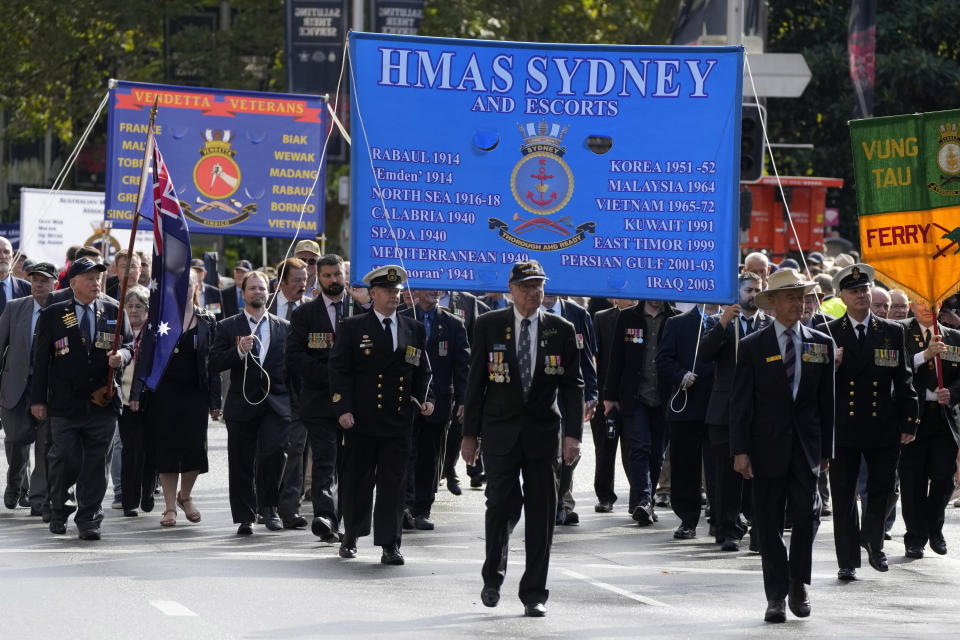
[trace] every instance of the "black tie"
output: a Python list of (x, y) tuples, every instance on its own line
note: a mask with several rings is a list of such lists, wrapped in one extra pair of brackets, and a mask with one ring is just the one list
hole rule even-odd
[(923, 332), (924, 337), (923, 346), (925, 350), (928, 346), (929, 346), (931, 338), (931, 334), (929, 329), (925, 329)]
[(744, 321), (746, 326), (744, 334), (746, 336), (750, 335), (753, 331), (753, 318), (745, 318)]
[(383, 319), (384, 330), (387, 336), (391, 349), (393, 346), (393, 341), (392, 334), (390, 326), (391, 326), (391, 318), (388, 317)]
[(865, 325), (861, 324), (856, 327), (857, 330), (859, 346), (862, 348), (864, 346), (865, 338)]
[(795, 346), (793, 340), (793, 331), (790, 329), (786, 329), (783, 334), (786, 340), (785, 351), (783, 361), (789, 387), (792, 395), (794, 392), (795, 370)]
[(289, 322), (292, 318), (293, 313), (296, 309), (295, 302), (290, 302), (288, 301), (285, 315), (285, 319)]
[(336, 327), (334, 327), (334, 332), (338, 328), (343, 318), (343, 301), (341, 300), (333, 303), (335, 314), (335, 321)]
[[(6, 285), (4, 281), (0, 281), (0, 314), (4, 310), (7, 300), (6, 289)], [(12, 277), (11, 275), (7, 277)]]

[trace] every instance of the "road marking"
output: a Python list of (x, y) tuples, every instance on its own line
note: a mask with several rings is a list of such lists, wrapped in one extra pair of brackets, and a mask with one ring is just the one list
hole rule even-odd
[(607, 590), (622, 596), (647, 605), (671, 608), (671, 606), (657, 600), (636, 594), (611, 584), (603, 582), (597, 581), (590, 577), (567, 569), (561, 569), (561, 572), (570, 577), (588, 582), (592, 585), (602, 589)]
[(158, 600), (154, 600), (149, 602), (152, 606), (156, 608), (164, 614), (173, 617), (196, 617), (197, 614), (183, 605), (174, 601)]

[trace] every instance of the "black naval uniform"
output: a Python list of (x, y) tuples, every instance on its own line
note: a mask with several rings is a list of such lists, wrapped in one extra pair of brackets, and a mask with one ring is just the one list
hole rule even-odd
[(346, 319), (341, 324), (328, 365), (330, 389), (334, 411), (338, 417), (351, 412), (355, 422), (352, 428), (344, 430), (343, 451), (343, 475), (340, 485), (345, 547), (354, 547), (357, 538), (370, 534), (374, 487), (378, 496), (373, 514), (374, 544), (384, 547), (399, 547), (401, 539), (401, 523), (406, 490), (405, 477), (414, 417), (419, 411), (415, 402), (433, 401), (427, 396), (430, 365), (423, 352), (426, 340), (424, 326), (412, 318), (396, 314), (390, 319), (396, 324), (397, 348), (393, 348), (393, 338), (385, 329), (378, 314), (373, 310), (365, 314)]
[[(46, 405), (50, 423), (52, 446), (48, 452), (49, 476), (52, 507), (51, 529), (64, 524), (73, 506), (66, 505), (70, 486), (76, 484), (77, 513), (74, 520), (80, 532), (98, 529), (103, 517), (101, 505), (107, 486), (105, 471), (106, 454), (114, 435), (121, 410), (120, 378), (122, 367), (114, 374), (114, 395), (109, 406), (101, 407), (90, 402), (91, 394), (106, 383), (109, 368), (108, 357), (111, 350), (119, 309), (116, 304), (98, 298), (86, 306), (86, 311), (78, 313), (79, 303), (72, 299), (45, 307), (37, 322), (33, 347), (34, 373), (32, 378), (31, 405)], [(119, 351), (125, 367), (132, 358), (133, 335), (125, 318)], [(85, 337), (80, 328), (86, 324), (82, 315), (93, 313), (91, 334)]]
[[(470, 351), (465, 324), (456, 316), (438, 305), (432, 318), (430, 330), (426, 340), (426, 348), (432, 373), (431, 387), (435, 404), (434, 412), (430, 416), (416, 415), (414, 421), (411, 458), (408, 468), (408, 506), (413, 517), (429, 518), (434, 502), (446, 434), (450, 421), (454, 416), (454, 408), (464, 402)], [(418, 320), (426, 326), (425, 317), (426, 313), (421, 307), (404, 310), (403, 315), (411, 318), (414, 311)]]
[(960, 331), (940, 325), (939, 331), (949, 351), (941, 356), (943, 387), (950, 390), (950, 402), (944, 406), (935, 401), (938, 380), (934, 359), (924, 360), (922, 353), (932, 341), (932, 327), (924, 328), (914, 318), (903, 322), (906, 334), (906, 348), (915, 365), (914, 386), (917, 391), (921, 415), (915, 441), (902, 446), (899, 470), (900, 476), (902, 512), (906, 528), (904, 543), (907, 548), (917, 548), (921, 551), (928, 541), (934, 546), (945, 542), (943, 537), (944, 511), (954, 489), (953, 476), (956, 469), (957, 445), (960, 405)]
[[(834, 534), (838, 564), (841, 569), (855, 569), (861, 566), (860, 546), (867, 547), (872, 558), (883, 551), (884, 525), (895, 484), (895, 477), (900, 450), (901, 434), (915, 434), (918, 426), (917, 396), (912, 384), (912, 373), (905, 346), (903, 325), (868, 313), (862, 346), (851, 318), (847, 314), (827, 324), (837, 347), (843, 347), (842, 363), (836, 370), (836, 439), (835, 456), (830, 463), (830, 484), (833, 497)], [(870, 497), (866, 511), (858, 525), (856, 494), (862, 455), (868, 468), (867, 492)]]
[(537, 333), (531, 337), (536, 356), (532, 363), (532, 379), (528, 392), (523, 392), (517, 349), (520, 337), (515, 335), (515, 308), (511, 306), (481, 316), (478, 320), (471, 355), (464, 422), (464, 436), (479, 437), (487, 477), (485, 522), (486, 556), (482, 571), (484, 586), (499, 589), (505, 578), (510, 536), (523, 511), (525, 515), (526, 569), (520, 581), (519, 596), (523, 604), (545, 603), (549, 594), (546, 583), (556, 512), (562, 440), (560, 434), (581, 440), (584, 403), (575, 327), (563, 318), (538, 310)]

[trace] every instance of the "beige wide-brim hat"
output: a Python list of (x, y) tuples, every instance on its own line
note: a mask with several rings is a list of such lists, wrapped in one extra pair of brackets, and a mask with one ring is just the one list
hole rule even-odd
[(755, 296), (755, 303), (760, 309), (768, 310), (772, 308), (770, 297), (771, 294), (779, 291), (802, 290), (804, 296), (814, 291), (818, 284), (806, 280), (797, 270), (791, 269), (780, 269), (767, 278), (768, 288)]

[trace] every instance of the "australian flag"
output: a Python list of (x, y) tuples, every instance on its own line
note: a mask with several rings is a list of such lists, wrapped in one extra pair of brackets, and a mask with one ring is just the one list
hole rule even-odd
[(139, 347), (137, 372), (147, 388), (154, 390), (162, 377), (171, 356), (184, 330), (183, 323), (187, 301), (190, 273), (191, 246), (187, 224), (169, 173), (159, 149), (154, 145), (153, 153), (154, 197), (153, 218), (154, 242), (150, 289), (150, 305), (147, 325), (142, 335)]

